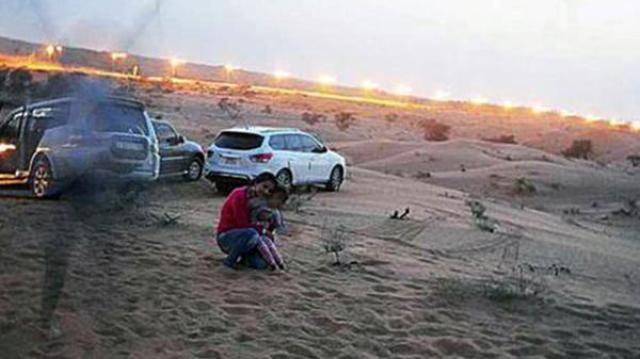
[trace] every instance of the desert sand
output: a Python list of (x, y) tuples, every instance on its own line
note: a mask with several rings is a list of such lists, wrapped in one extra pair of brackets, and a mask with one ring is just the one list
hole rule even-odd
[[(625, 214), (619, 211), (640, 194), (640, 172), (624, 163), (624, 157), (640, 146), (638, 135), (609, 130), (605, 137), (624, 137), (624, 152), (605, 140), (595, 144), (602, 152), (601, 162), (565, 159), (547, 137), (555, 130), (563, 143), (590, 130), (586, 128), (568, 129), (566, 124), (514, 118), (506, 129), (520, 135), (533, 129), (545, 136), (531, 136), (529, 146), (486, 143), (479, 137), (504, 133), (505, 119), (486, 119), (481, 128), (472, 112), (421, 112), (280, 95), (247, 95), (196, 90), (166, 91), (142, 87), (133, 94), (149, 105), (150, 112), (174, 123), (181, 132), (206, 146), (220, 129), (243, 123), (298, 127), (313, 131), (349, 159), (349, 178), (340, 193), (319, 192), (308, 201), (309, 193), (302, 190), (299, 208), (284, 212), (293, 234), (281, 238), (281, 249), (290, 267), (287, 272), (231, 271), (220, 264), (224, 256), (212, 242), (218, 211), (224, 199), (205, 180), (190, 184), (162, 180), (134, 197), (121, 197), (110, 191), (94, 194), (79, 190), (52, 202), (29, 199), (21, 189), (2, 190), (0, 204), (0, 350), (6, 358), (125, 358), (441, 358), (640, 358), (640, 220), (637, 213)], [(452, 140), (436, 144), (422, 140), (411, 121), (436, 116), (452, 126)], [(492, 234), (474, 225), (468, 201), (480, 201), (497, 230)], [(339, 228), (346, 244), (339, 266), (323, 246), (331, 231)], [(221, 97), (244, 101), (243, 120), (232, 122), (216, 105)], [(332, 114), (341, 111), (356, 112), (357, 121), (346, 132), (336, 129)], [(303, 110), (327, 114), (328, 119), (311, 126), (299, 119)], [(536, 191), (515, 192), (514, 184), (523, 177)], [(409, 207), (411, 212), (406, 220), (389, 219), (391, 212)], [(394, 124), (384, 120), (385, 113), (399, 113)], [(265, 113), (267, 103), (274, 112)]]

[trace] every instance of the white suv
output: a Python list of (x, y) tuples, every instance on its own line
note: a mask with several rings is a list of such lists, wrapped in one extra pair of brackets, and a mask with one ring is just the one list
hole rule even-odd
[(258, 175), (266, 172), (275, 175), (281, 185), (288, 188), (298, 185), (307, 184), (323, 184), (331, 191), (338, 191), (346, 175), (346, 165), (343, 157), (330, 150), (313, 136), (297, 129), (285, 128), (249, 127), (223, 130), (209, 147), (207, 153), (207, 162), (205, 166), (205, 177), (215, 183), (217, 188), (222, 192), (227, 192), (240, 183), (250, 181)]

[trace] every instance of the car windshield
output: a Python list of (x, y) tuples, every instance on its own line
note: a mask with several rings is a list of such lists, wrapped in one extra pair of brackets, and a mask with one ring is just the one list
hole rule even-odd
[(223, 132), (215, 139), (215, 144), (218, 148), (229, 149), (244, 150), (248, 150), (257, 148), (261, 146), (264, 138), (260, 135), (248, 133), (236, 132)]
[(88, 124), (90, 128), (98, 132), (114, 132), (149, 135), (149, 131), (143, 110), (139, 107), (129, 105), (121, 103), (111, 102), (103, 102), (97, 104), (90, 112), (88, 118)]

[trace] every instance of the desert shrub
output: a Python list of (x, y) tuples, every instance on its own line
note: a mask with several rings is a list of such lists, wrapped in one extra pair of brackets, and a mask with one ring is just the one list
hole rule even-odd
[(467, 206), (470, 208), (475, 225), (481, 230), (486, 231), (493, 233), (497, 230), (497, 223), (495, 220), (491, 219), (485, 214), (486, 208), (481, 202), (477, 201), (466, 201)]
[(488, 299), (499, 303), (508, 304), (518, 300), (524, 300), (538, 297), (546, 291), (547, 287), (545, 279), (539, 271), (531, 270), (527, 265), (519, 264), (512, 267), (509, 274), (498, 278), (493, 278), (484, 284), (484, 294)]
[(574, 158), (588, 159), (593, 153), (593, 145), (591, 140), (585, 139), (578, 140), (574, 140), (569, 148), (565, 149), (562, 153), (565, 157)]
[(640, 155), (628, 155), (626, 159), (631, 163), (633, 167), (637, 167), (640, 166)]
[(526, 195), (535, 193), (537, 190), (534, 184), (530, 181), (523, 177), (519, 177), (521, 178), (517, 178), (514, 182), (514, 192), (517, 194)]
[(234, 92), (241, 95), (245, 97), (255, 97), (258, 93), (254, 90), (253, 90), (251, 85), (247, 84), (242, 84), (244, 85), (239, 85), (236, 87)]
[(322, 245), (326, 253), (330, 253), (334, 255), (335, 262), (332, 264), (337, 266), (342, 265), (340, 258), (340, 253), (346, 249), (347, 245), (346, 241), (347, 239), (347, 234), (345, 228), (341, 226), (334, 228), (329, 227), (325, 226), (322, 231), (321, 238)]
[(326, 115), (312, 112), (303, 112), (301, 115), (301, 120), (306, 123), (312, 126), (314, 126), (314, 125), (322, 120), (326, 119)]
[(489, 299), (499, 303), (510, 303), (517, 300), (535, 299), (548, 290), (545, 277), (550, 275), (558, 277), (562, 274), (570, 275), (572, 272), (569, 267), (557, 263), (547, 264), (534, 264), (521, 261), (519, 256), (521, 236), (510, 236), (513, 238), (503, 247), (500, 261), (496, 269), (501, 269), (503, 265), (507, 267), (507, 272), (496, 271), (497, 276), (493, 276), (485, 285), (484, 292), (485, 296)]
[(334, 117), (337, 128), (341, 131), (346, 131), (351, 125), (355, 123), (356, 119), (353, 113), (349, 112), (343, 112), (336, 113)]
[(483, 141), (495, 143), (512, 144), (517, 144), (517, 142), (514, 135), (501, 135), (497, 137), (482, 138)]
[(446, 141), (449, 139), (448, 135), (451, 128), (450, 126), (436, 121), (435, 119), (428, 119), (423, 121), (418, 124), (420, 128), (424, 131), (423, 135), (425, 140), (432, 141)]
[(418, 179), (427, 179), (432, 177), (431, 172), (427, 172), (419, 171), (415, 174), (415, 178)]
[(399, 115), (395, 113), (390, 113), (385, 115), (385, 121), (389, 123), (393, 123), (396, 122), (399, 117)]
[(242, 106), (240, 102), (235, 102), (231, 101), (228, 97), (222, 97), (218, 102), (218, 108), (222, 111), (232, 120), (236, 120), (242, 116)]

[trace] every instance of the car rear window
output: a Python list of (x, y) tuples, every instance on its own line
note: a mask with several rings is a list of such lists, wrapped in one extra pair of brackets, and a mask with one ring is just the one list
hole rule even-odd
[(98, 103), (90, 112), (88, 118), (88, 124), (94, 131), (103, 132), (113, 132), (149, 135), (146, 118), (142, 109), (138, 107), (125, 104), (107, 102), (105, 103)]
[(261, 136), (256, 134), (237, 132), (223, 132), (217, 137), (215, 141), (215, 145), (220, 148), (242, 150), (248, 150), (257, 148), (261, 146), (264, 138)]

